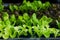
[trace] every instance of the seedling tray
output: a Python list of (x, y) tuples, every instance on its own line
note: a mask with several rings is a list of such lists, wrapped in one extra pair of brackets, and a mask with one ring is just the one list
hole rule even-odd
[[(37, 34), (35, 34), (33, 33), (32, 37), (29, 36), (31, 34), (28, 33), (28, 36), (25, 35), (25, 34), (23, 35), (23, 34), (22, 34), (22, 36), (18, 36), (18, 34), (16, 34), (14, 36), (16, 35), (16, 37), (12, 37), (11, 35), (8, 35), (9, 37), (8, 39), (4, 35), (3, 37), (5, 37), (4, 39), (1, 38), (0, 40), (5, 40), (6, 39), (6, 40), (60, 40), (60, 36), (59, 35), (55, 37), (52, 37), (53, 35), (50, 35), (50, 37), (48, 37), (46, 36), (47, 33), (49, 34), (51, 32), (51, 33), (54, 32), (54, 34), (58, 31), (54, 32), (55, 31), (55, 29), (51, 29), (51, 30), (54, 30), (54, 31), (50, 31), (49, 29), (48, 31), (46, 30), (43, 31), (43, 33), (46, 33), (43, 35), (41, 37), (39, 36), (40, 34), (38, 34), (38, 36), (37, 36)], [(9, 8), (8, 8), (10, 4), (14, 5), (13, 4), (21, 5), (19, 3), (4, 3), (3, 5), (4, 5), (5, 7), (7, 7), (6, 9), (8, 10), (7, 12), (3, 12), (8, 14), (9, 12), (11, 12), (9, 9)], [(50, 19), (45, 16), (41, 18), (45, 18), (50, 21)], [(55, 11), (52, 10), (51, 14), (53, 18), (54, 15), (52, 15), (52, 13), (54, 13)], [(32, 19), (34, 18), (35, 15), (35, 13), (33, 14)], [(33, 29), (32, 31), (33, 32), (33, 30), (36, 32), (35, 30), (37, 29), (33, 29), (34, 27), (37, 28), (34, 26), (32, 29)], [(58, 2), (59, 0), (57, 0), (58, 3), (56, 4), (58, 6), (59, 2)], [(59, 7), (57, 8), (57, 11), (59, 9), (60, 10), (60, 8)], [(22, 27), (25, 27), (26, 25), (22, 25)], [(39, 33), (40, 29), (38, 28), (39, 30), (37, 30), (38, 32)], [(12, 33), (14, 32), (11, 29), (13, 29), (11, 28), (11, 29), (9, 28), (12, 31)], [(45, 20), (42, 21), (42, 22), (45, 22)], [(29, 29), (29, 27), (28, 28), (26, 27), (26, 29)], [(18, 26), (18, 28), (17, 28), (19, 30), (18, 28), (21, 28)], [(47, 13), (47, 11), (46, 12), (44, 11), (45, 13)], [(15, 10), (12, 13), (15, 12)], [(14, 28), (15, 28), (15, 25), (14, 25)], [(24, 31), (22, 33), (25, 33)], [(20, 11), (18, 11), (19, 13)], [(57, 17), (55, 16), (55, 18)], [(46, 28), (45, 26), (44, 28)], [(8, 32), (10, 32), (9, 30)], [(44, 36), (46, 36), (46, 38)], [(6, 11), (6, 10), (3, 10)], [(30, 23), (31, 21), (29, 22)], [(38, 27), (39, 27), (39, 24)], [(16, 7), (14, 6), (14, 7)], [(9, 15), (9, 16), (11, 16)], [(25, 16), (24, 17), (25, 18)], [(8, 29), (8, 28), (6, 30)], [(52, 4), (53, 5), (53, 4)], [(10, 6), (11, 7), (11, 6)], [(12, 9), (12, 8), (11, 8)], [(51, 10), (50, 10), (51, 11)], [(36, 11), (37, 12), (37, 11)], [(8, 12), (8, 13), (7, 12)], [(13, 16), (12, 17), (13, 17)], [(22, 16), (23, 17), (23, 16)], [(28, 17), (28, 16), (27, 16)], [(13, 18), (14, 19), (14, 18)], [(52, 19), (51, 20), (52, 20)], [(18, 22), (18, 21), (17, 21)], [(41, 22), (41, 21), (40, 21)], [(39, 22), (38, 22), (39, 23)], [(8, 25), (8, 24), (7, 24)], [(50, 25), (51, 26), (51, 25)], [(50, 29), (50, 28), (49, 28)], [(15, 29), (14, 29), (15, 30)], [(23, 29), (22, 29), (23, 30)], [(41, 31), (42, 32), (42, 31)], [(47, 32), (46, 31), (47, 31)], [(50, 31), (50, 32), (49, 31)], [(17, 33), (17, 32), (16, 32)], [(27, 32), (26, 32), (27, 33)], [(49, 33), (48, 32), (49, 32)], [(8, 34), (8, 33), (7, 33)], [(60, 34), (60, 33), (59, 33)], [(13, 35), (13, 34), (12, 35)], [(25, 35), (25, 36), (24, 35)], [(49, 36), (49, 35), (48, 35)], [(55, 35), (54, 35), (55, 36)], [(34, 37), (33, 36), (34, 36)], [(36, 36), (36, 37), (35, 36)], [(39, 36), (39, 37), (38, 36)]]
[[(10, 38), (6, 40), (60, 40), (60, 38), (18, 38), (10, 39)], [(0, 40), (4, 40), (5, 39), (0, 39)]]

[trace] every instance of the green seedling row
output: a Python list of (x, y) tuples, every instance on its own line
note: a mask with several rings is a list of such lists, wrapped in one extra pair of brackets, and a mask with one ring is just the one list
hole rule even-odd
[[(37, 38), (35, 37), (36, 35), (35, 34), (39, 35), (38, 36), (39, 39), (43, 34), (45, 37), (45, 38), (49, 38), (50, 36), (50, 34), (54, 34), (54, 37), (60, 36), (60, 30), (55, 28), (50, 28), (49, 23), (52, 22), (53, 19), (49, 17), (49, 18), (46, 16), (45, 15), (43, 16), (39, 19), (38, 20), (35, 13), (33, 13), (32, 17), (29, 17), (28, 13), (24, 13), (21, 17), (21, 15), (16, 18), (14, 14), (13, 13), (10, 17), (7, 12), (2, 12), (5, 14), (3, 14), (1, 19), (0, 20), (0, 39), (1, 37), (5, 39), (12, 38), (17, 38), (15, 37), (19, 38), (21, 35), (28, 36), (28, 33), (32, 36), (30, 37)], [(59, 28), (59, 25), (60, 21), (59, 23), (57, 22)], [(16, 24), (17, 24), (17, 25), (16, 26)], [(33, 29), (33, 30), (32, 31), (32, 29)], [(33, 31), (34, 31), (34, 32), (33, 33)], [(34, 36), (34, 35), (35, 35), (35, 36)]]
[[(60, 21), (59, 18), (56, 19), (56, 18), (52, 18), (52, 17), (50, 17), (51, 15), (49, 13), (46, 13), (49, 14), (48, 16), (43, 14), (43, 11), (48, 11), (48, 9), (53, 6), (49, 2), (42, 3), (40, 0), (34, 0), (33, 2), (27, 1), (26, 0), (23, 0), (22, 4), (19, 5), (16, 5), (16, 4), (9, 4), (9, 6), (7, 8), (3, 5), (4, 3), (2, 2), (2, 0), (0, 0), (0, 38), (3, 38), (3, 39), (8, 39), (8, 38), (21, 38), (22, 35), (23, 35), (23, 37), (26, 37), (29, 36), (30, 38), (41, 38), (43, 35), (45, 38), (50, 38), (51, 34), (53, 34), (54, 37), (55, 39), (56, 37), (60, 37)], [(54, 27), (51, 27), (51, 25), (50, 25), (52, 22), (55, 21), (57, 26), (56, 26), (57, 28)], [(30, 15), (29, 14), (28, 11), (30, 11), (30, 10), (34, 10), (34, 12)], [(42, 12), (42, 14), (40, 15), (40, 14), (37, 14), (38, 10), (39, 12)], [(16, 14), (15, 13), (17, 13), (18, 15), (16, 16)], [(22, 15), (20, 14), (22, 12)], [(39, 15), (38, 17), (36, 16)], [(31, 36), (29, 36), (30, 34)], [(51, 13), (52, 14), (53, 12)], [(48, 17), (48, 16), (50, 16)], [(38, 17), (40, 17), (38, 18)], [(6, 9), (5, 9), (6, 8)], [(20, 13), (19, 13), (20, 12)]]

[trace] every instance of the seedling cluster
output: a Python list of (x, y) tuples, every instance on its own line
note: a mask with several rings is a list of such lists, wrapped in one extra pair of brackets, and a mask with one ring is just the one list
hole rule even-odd
[[(35, 0), (33, 2), (27, 1), (26, 0), (23, 0), (22, 4), (18, 5), (17, 4), (9, 4), (9, 6), (8, 7), (5, 7), (3, 4), (2, 0), (0, 0), (0, 38), (3, 38), (3, 39), (8, 39), (8, 38), (21, 38), (22, 35), (23, 37), (29, 37), (29, 38), (41, 38), (43, 35), (45, 38), (50, 38), (51, 37), (51, 34), (54, 34), (53, 37), (55, 37), (55, 38), (59, 36), (60, 37), (60, 19), (59, 19), (60, 17), (58, 16), (58, 17), (56, 16), (56, 18), (55, 18), (52, 16), (54, 12), (50, 10), (56, 7), (53, 6), (53, 8), (52, 8), (52, 4), (49, 3), (49, 2), (42, 3), (40, 0)], [(51, 27), (51, 25), (50, 24), (54, 22), (57, 22), (55, 23), (57, 26), (54, 27), (54, 26)], [(56, 29), (55, 27), (57, 27)], [(31, 12), (31, 11), (33, 11)], [(56, 14), (56, 15), (58, 15)], [(55, 9), (54, 9), (55, 10)], [(52, 15), (51, 15), (52, 14)], [(29, 36), (30, 35), (30, 36)]]

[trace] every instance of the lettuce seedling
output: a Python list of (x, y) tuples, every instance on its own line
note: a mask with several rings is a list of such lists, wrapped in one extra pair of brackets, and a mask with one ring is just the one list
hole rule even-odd
[(42, 30), (40, 30), (38, 26), (33, 26), (34, 32), (37, 33), (38, 37), (41, 37), (42, 35)]
[(24, 13), (23, 15), (23, 19), (26, 21), (28, 21), (30, 17), (29, 17), (28, 13)]
[(22, 35), (27, 36), (28, 34), (27, 33), (28, 29), (26, 28), (27, 26), (23, 24), (23, 26), (19, 26), (19, 28), (18, 35)]
[(59, 29), (60, 29), (60, 21), (59, 23), (57, 19), (56, 21)]
[(4, 21), (9, 20), (9, 16), (7, 12), (3, 12), (3, 14), (2, 18)]
[(23, 20), (23, 16), (18, 16), (18, 21), (17, 19), (18, 24), (22, 26), (25, 22), (25, 20)]
[(15, 25), (16, 21), (16, 19), (14, 14), (13, 13), (10, 17), (10, 19), (9, 19), (12, 25)]
[(9, 8), (12, 13), (14, 10), (13, 4), (12, 6), (10, 3)]
[(26, 12), (31, 9), (31, 3), (29, 1), (25, 3), (20, 6), (19, 5), (19, 10), (23, 11), (21, 12)]
[(5, 28), (5, 25), (3, 21), (2, 20), (1, 18), (0, 20), (0, 39), (2, 36), (4, 31), (3, 28)]
[(17, 5), (13, 5), (11, 4), (10, 3), (9, 8), (11, 11), (12, 12), (16, 10), (18, 10), (18, 6)]
[(38, 19), (36, 17), (36, 15), (37, 14), (33, 13), (32, 18), (33, 25), (39, 24), (37, 23), (39, 22)]
[(45, 6), (47, 10), (49, 7), (51, 7), (51, 4), (49, 2), (45, 2)]
[[(49, 29), (49, 23), (53, 21), (52, 20), (51, 18), (46, 18), (48, 17), (44, 16), (39, 20), (36, 18), (36, 14), (34, 13), (32, 16), (32, 23), (34, 24), (33, 28), (35, 33), (37, 33), (37, 34), (40, 38), (43, 34), (46, 38), (49, 38), (50, 37), (50, 33), (51, 33)], [(39, 26), (36, 26), (37, 25)], [(48, 33), (47, 34), (47, 32), (48, 32)]]
[(37, 7), (38, 9), (37, 5), (38, 7), (37, 3), (38, 5), (37, 1), (35, 1), (31, 3), (31, 9), (37, 11), (38, 10)]
[(42, 26), (47, 25), (45, 26), (49, 25), (50, 22), (52, 22), (52, 19), (50, 18), (45, 17), (47, 16), (43, 16), (39, 21), (39, 25), (44, 25)]
[(23, 0), (23, 4), (26, 3), (26, 0)]
[(10, 35), (11, 38), (15, 38), (17, 34), (17, 33), (14, 28), (14, 27), (9, 28), (11, 29), (10, 32), (11, 32)]
[[(23, 16), (23, 20), (24, 20), (26, 25), (31, 26), (32, 23), (30, 18), (28, 14), (29, 13), (24, 13)], [(28, 22), (28, 20), (29, 20), (29, 21)]]
[(2, 31), (5, 26), (4, 21), (3, 23), (2, 19), (0, 19), (0, 31)]
[(2, 4), (2, 0), (0, 0), (0, 4)]
[(9, 27), (5, 27), (3, 37), (4, 39), (8, 39), (10, 34), (10, 27), (8, 26)]
[(59, 30), (55, 28), (50, 28), (51, 33), (53, 33), (55, 38), (59, 35), (60, 30)]
[(13, 5), (14, 9), (17, 10), (18, 10), (18, 6), (17, 5)]
[(1, 13), (4, 9), (4, 7), (1, 3), (0, 5), (0, 11)]
[(0, 11), (1, 13), (4, 9), (4, 5), (2, 5), (2, 0), (0, 0)]
[(44, 16), (39, 20), (39, 24), (38, 22), (40, 30), (44, 33), (41, 33), (47, 38), (49, 38), (50, 34), (49, 25), (50, 22), (52, 22), (52, 19), (50, 18), (46, 18), (48, 17)]
[(10, 25), (11, 24), (9, 18), (9, 16), (7, 12), (3, 12), (4, 14), (3, 13), (2, 18), (3, 20), (5, 25), (9, 25), (8, 24)]
[(30, 34), (32, 38), (33, 36), (32, 27), (31, 26), (27, 26), (28, 27), (28, 31)]

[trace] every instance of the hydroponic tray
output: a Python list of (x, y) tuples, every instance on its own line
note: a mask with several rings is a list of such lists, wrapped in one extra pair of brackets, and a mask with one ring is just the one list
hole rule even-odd
[[(13, 39), (6, 39), (9, 40), (60, 40), (60, 38), (15, 38)], [(4, 40), (5, 39), (0, 39), (0, 40)]]
[[(9, 40), (60, 40), (60, 21), (59, 23), (60, 19), (60, 4), (52, 4), (54, 3), (49, 4), (51, 3), (46, 1), (45, 3), (44, 3), (39, 0), (39, 1), (36, 0), (32, 2), (25, 0), (21, 3), (23, 4), (19, 3), (21, 4), (17, 3), (2, 3), (1, 1), (0, 5), (1, 3), (0, 8), (0, 20), (1, 18), (0, 23), (0, 40), (6, 40), (4, 39)], [(58, 0), (57, 2), (59, 3)]]

